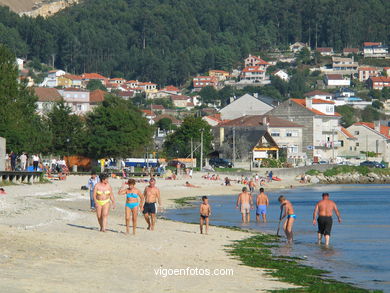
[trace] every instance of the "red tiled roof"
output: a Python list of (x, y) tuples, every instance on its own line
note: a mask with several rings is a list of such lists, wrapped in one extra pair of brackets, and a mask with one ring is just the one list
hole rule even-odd
[(104, 101), (106, 92), (102, 90), (98, 89), (91, 92), (90, 93), (90, 104), (95, 104)]
[(77, 75), (68, 74), (64, 74), (66, 75), (63, 75), (63, 77), (73, 80), (82, 80), (82, 77)]
[(348, 130), (343, 127), (341, 127), (341, 132), (343, 132), (347, 137), (352, 139), (356, 139), (357, 138), (353, 136)]
[(117, 81), (115, 80), (120, 81), (125, 81), (125, 79), (121, 78), (112, 78), (109, 80), (114, 80)]
[(264, 72), (264, 70), (263, 70), (258, 66), (249, 66), (245, 67), (242, 71), (243, 72)]
[(180, 95), (172, 95), (169, 97), (173, 100), (188, 100), (189, 98), (188, 96)]
[(390, 68), (390, 67), (385, 67), (382, 69), (387, 70), (389, 70)]
[(138, 84), (139, 82), (136, 80), (130, 80), (125, 83), (134, 83)]
[(359, 49), (357, 48), (344, 48), (343, 51), (345, 53), (349, 52), (352, 53), (358, 53), (359, 51)]
[(200, 78), (204, 79), (215, 80), (215, 77), (211, 76), (197, 76), (193, 78), (196, 79), (200, 79)]
[(123, 97), (131, 97), (135, 94), (134, 93), (133, 91), (120, 91), (116, 93), (118, 96)]
[(149, 110), (141, 110), (141, 112), (142, 112), (147, 116), (156, 116), (155, 113)]
[(194, 103), (190, 102), (187, 102), (187, 107), (194, 107), (195, 106)]
[(37, 88), (34, 88), (35, 95), (38, 97), (38, 101), (43, 102), (58, 102), (62, 100), (62, 96), (60, 94), (57, 89), (53, 88), (35, 87)]
[(318, 95), (323, 96), (333, 96), (333, 94), (332, 93), (316, 90), (309, 92), (304, 94), (305, 97), (310, 97)]
[(332, 52), (333, 50), (333, 48), (327, 47), (320, 47), (316, 48), (316, 51), (321, 52)]
[(379, 82), (390, 83), (390, 77), (380, 76), (378, 77), (370, 77), (370, 79), (374, 82)]
[(340, 74), (328, 74), (325, 76), (329, 79), (327, 80), (342, 80), (343, 78), (344, 77)]
[[(390, 127), (382, 125), (380, 125), (379, 133), (386, 137), (390, 139)], [(375, 123), (371, 122), (356, 122), (358, 123), (354, 123), (354, 125), (362, 125), (372, 129), (376, 131), (375, 128)]]
[(142, 82), (138, 84), (140, 86), (153, 85), (157, 86), (157, 84), (149, 82)]
[[(329, 115), (327, 114), (312, 108), (313, 109), (308, 109), (306, 106), (306, 99), (292, 99), (290, 100), (304, 107), (308, 110), (312, 112), (317, 115), (328, 116), (334, 116), (341, 117), (340, 113), (334, 112), (334, 115)], [(311, 101), (315, 104), (327, 103), (334, 104), (334, 102), (332, 101), (327, 101), (318, 99), (314, 99)]]
[(151, 109), (158, 110), (165, 110), (164, 106), (162, 105), (151, 105)]
[[(206, 116), (203, 118), (207, 118), (215, 121), (219, 123), (223, 121), (221, 119), (221, 115), (220, 113), (216, 113), (216, 114)], [(225, 121), (227, 121), (226, 119)]]
[(263, 125), (263, 121), (265, 118), (269, 127), (288, 127), (286, 128), (295, 127), (305, 127), (303, 126), (290, 121), (273, 116), (267, 115), (246, 115), (248, 116), (244, 116), (231, 120), (225, 120), (218, 124), (218, 126), (233, 126), (250, 127), (259, 126)]
[(210, 72), (221, 73), (225, 74), (229, 74), (229, 72), (222, 70), (210, 70)]
[(379, 71), (377, 68), (373, 67), (361, 67), (357, 70), (362, 71)]
[(252, 57), (256, 59), (258, 62), (256, 62), (257, 64), (266, 65), (270, 65), (270, 64), (259, 57), (257, 56), (252, 56), (248, 57), (248, 58)]
[(381, 42), (364, 42), (363, 45), (364, 47), (371, 46), (377, 46), (381, 45)]
[(106, 80), (107, 78), (97, 73), (85, 73), (81, 75), (83, 79), (87, 79), (91, 80), (95, 79), (102, 80)]
[(166, 86), (166, 87), (162, 89), (162, 91), (166, 91), (179, 92), (180, 90), (176, 87), (172, 85), (170, 85)]

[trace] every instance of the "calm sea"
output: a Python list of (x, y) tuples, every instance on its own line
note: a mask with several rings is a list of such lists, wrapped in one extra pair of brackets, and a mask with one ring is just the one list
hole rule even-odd
[[(243, 228), (272, 233), (276, 233), (280, 209), (276, 198), (282, 194), (293, 203), (297, 217), (294, 227), (294, 246), (282, 245), (276, 253), (291, 256), (297, 256), (305, 258), (305, 263), (332, 272), (328, 275), (345, 282), (349, 282), (368, 289), (381, 289), (385, 292), (390, 292), (390, 185), (318, 185), (310, 188), (299, 188), (268, 193), (270, 200), (270, 205), (268, 209), (268, 223), (255, 223), (255, 211), (252, 211), (250, 224), (242, 225), (240, 212), (235, 208), (236, 195), (214, 197), (210, 195), (209, 199), (213, 212), (210, 224), (219, 225), (238, 226)], [(312, 214), (316, 202), (321, 199), (321, 194), (326, 191), (330, 193), (330, 197), (336, 202), (341, 213), (343, 223), (339, 224), (335, 216), (331, 238), (331, 244), (329, 248), (315, 244), (317, 227), (312, 225)], [(165, 216), (170, 219), (186, 222), (199, 222), (198, 202), (196, 206), (166, 211)]]

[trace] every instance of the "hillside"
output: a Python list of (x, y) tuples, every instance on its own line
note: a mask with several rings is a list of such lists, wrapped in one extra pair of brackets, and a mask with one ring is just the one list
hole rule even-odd
[(46, 17), (50, 16), (70, 6), (71, 5), (79, 2), (79, 0), (16, 0), (18, 1), (12, 0), (0, 0), (0, 5), (7, 6), (13, 11), (20, 14), (24, 14), (33, 17), (41, 16)]
[(239, 65), (243, 57), (250, 53), (255, 54), (278, 48), (284, 50), (290, 44), (296, 41), (308, 42), (313, 47), (333, 47), (336, 51), (346, 47), (360, 47), (363, 41), (378, 41), (386, 44), (390, 42), (390, 24), (388, 20), (390, 13), (390, 1), (386, 0), (242, 0), (147, 0), (86, 0), (44, 20), (22, 18), (0, 8), (0, 41), (6, 44), (18, 55), (48, 63), (55, 59), (55, 66), (73, 73), (97, 72), (110, 76), (153, 81), (161, 85), (170, 84), (180, 85), (192, 75), (205, 72), (209, 69), (223, 69), (228, 70)]
[(12, 0), (0, 0), (0, 5), (6, 6), (10, 7), (11, 10), (18, 13), (27, 11), (31, 11), (33, 9), (34, 3), (41, 2), (43, 1), (41, 0), (16, 0), (18, 1)]

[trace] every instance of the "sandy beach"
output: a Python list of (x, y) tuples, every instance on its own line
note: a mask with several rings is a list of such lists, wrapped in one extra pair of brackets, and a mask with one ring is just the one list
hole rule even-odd
[[(0, 283), (0, 292), (202, 292), (261, 292), (272, 289), (292, 287), (291, 285), (274, 280), (267, 276), (262, 269), (253, 268), (241, 265), (239, 260), (233, 258), (224, 250), (232, 241), (249, 237), (249, 233), (221, 228), (211, 227), (209, 235), (200, 235), (198, 226), (159, 219), (154, 232), (146, 230), (146, 223), (143, 217), (139, 217), (137, 235), (124, 235), (124, 198), (116, 195), (117, 208), (110, 213), (108, 225), (109, 232), (103, 233), (99, 232), (95, 213), (89, 211), (89, 196), (88, 191), (79, 190), (81, 186), (86, 184), (89, 176), (69, 176), (66, 181), (56, 181), (50, 184), (20, 185), (6, 186), (7, 195), (0, 195), (0, 266), (1, 270)], [(156, 186), (160, 188), (164, 208), (173, 208), (175, 204), (172, 199), (190, 196), (236, 194), (243, 185), (234, 184), (229, 187), (223, 186), (221, 181), (211, 181), (200, 178), (200, 174), (195, 174), (193, 179), (181, 179), (173, 181), (158, 179)], [(274, 182), (265, 188), (282, 188), (297, 184), (295, 180), (286, 180), (279, 182)], [(116, 194), (123, 180), (112, 178), (110, 182)], [(173, 269), (181, 269), (180, 275), (164, 277), (164, 273), (173, 273)], [(183, 186), (187, 180), (202, 188), (189, 188)], [(205, 270), (225, 275), (205, 275)], [(138, 183), (137, 187), (142, 191), (147, 183)]]

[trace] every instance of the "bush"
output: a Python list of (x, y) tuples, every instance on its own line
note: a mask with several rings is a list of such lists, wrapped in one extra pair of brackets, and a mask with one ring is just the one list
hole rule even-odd
[(281, 160), (271, 159), (263, 159), (261, 162), (261, 167), (268, 168), (279, 168), (283, 167), (283, 162)]
[(322, 173), (317, 170), (312, 169), (308, 171), (305, 173), (307, 175), (314, 176), (319, 174)]

